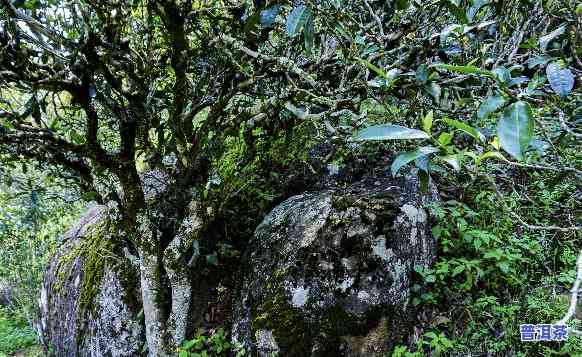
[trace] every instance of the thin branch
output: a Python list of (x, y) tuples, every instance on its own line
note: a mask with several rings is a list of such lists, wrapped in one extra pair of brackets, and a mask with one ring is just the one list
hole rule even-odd
[(495, 193), (501, 204), (503, 209), (507, 212), (514, 218), (523, 226), (528, 229), (532, 230), (555, 231), (561, 232), (565, 233), (578, 231), (582, 231), (582, 227), (578, 226), (565, 227), (553, 226), (555, 225), (547, 226), (533, 225), (529, 224), (522, 219), (518, 214), (514, 212), (506, 205), (502, 195), (498, 187), (493, 178), (485, 175), (480, 176), (490, 183)]
[(226, 34), (222, 34), (221, 39), (227, 44), (232, 45), (236, 49), (255, 59), (259, 59), (268, 62), (273, 62), (277, 64), (284, 69), (292, 73), (297, 75), (303, 79), (313, 87), (318, 87), (318, 84), (311, 76), (298, 66), (290, 59), (286, 57), (281, 57), (266, 55), (252, 50), (245, 46), (239, 41), (232, 37)]
[(380, 31), (381, 38), (383, 41), (386, 37), (384, 32), (383, 25), (381, 20), (375, 12), (367, 0), (364, 0), (364, 5), (365, 3), (366, 7), (376, 22), (378, 26)]

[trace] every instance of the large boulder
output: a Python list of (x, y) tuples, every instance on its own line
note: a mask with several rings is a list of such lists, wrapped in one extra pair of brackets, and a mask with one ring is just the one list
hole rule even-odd
[(412, 272), (415, 266), (429, 267), (435, 259), (435, 244), (429, 232), (427, 211), (422, 207), (436, 194), (421, 194), (418, 181), (414, 175), (398, 181), (385, 178), (367, 179), (346, 189), (333, 189), (291, 197), (273, 210), (257, 228), (253, 239), (249, 245), (243, 265), (241, 283), (234, 306), (233, 327), (233, 339), (260, 356), (384, 356), (398, 340), (409, 333), (412, 310), (409, 303)]
[(68, 357), (88, 356), (95, 357), (139, 356), (143, 347), (144, 335), (143, 321), (139, 318), (140, 301), (138, 273), (135, 267), (119, 253), (117, 241), (108, 231), (109, 224), (104, 206), (95, 206), (73, 227), (64, 236), (56, 253), (49, 263), (41, 289), (39, 330), (42, 341), (51, 356)]

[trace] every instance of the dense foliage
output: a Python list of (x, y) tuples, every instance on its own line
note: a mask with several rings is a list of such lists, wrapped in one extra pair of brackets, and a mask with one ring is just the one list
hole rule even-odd
[[(162, 326), (147, 337), (151, 355), (162, 355), (183, 346), (183, 340), (196, 341), (192, 346), (215, 348), (204, 335), (188, 336), (176, 311), (189, 301), (161, 302), (155, 293), (163, 283), (174, 291), (185, 288), (184, 278), (197, 263), (231, 269), (258, 220), (280, 199), (316, 183), (318, 175), (337, 172), (358, 177), (354, 162), (366, 161), (368, 174), (385, 170), (392, 176), (415, 164), (424, 180), (433, 179), (444, 196), (442, 204), (432, 208), (441, 255), (433, 270), (420, 271), (416, 302), (428, 311), (418, 319), (421, 332), (410, 345), (397, 348), (394, 355), (475, 351), (477, 343), (489, 352), (526, 355), (582, 352), (578, 338), (559, 344), (520, 344), (519, 323), (554, 323), (565, 314), (570, 298), (568, 291), (576, 279), (575, 261), (581, 246), (582, 108), (582, 6), (574, 0), (292, 1), (248, 1), (138, 0), (108, 1), (2, 0), (0, 31), (0, 161), (6, 177), (21, 177), (20, 162), (35, 163), (38, 177), (25, 175), (23, 194), (0, 210), (0, 239), (15, 252), (4, 259), (25, 256), (37, 272), (29, 286), (36, 286), (46, 255), (68, 219), (60, 213), (69, 207), (40, 197), (55, 180), (76, 184), (79, 194), (61, 190), (58, 195), (107, 205), (131, 258), (137, 257), (142, 265), (142, 280), (151, 282), (152, 292), (142, 287), (146, 323)], [(153, 194), (143, 174), (154, 171), (163, 187)], [(20, 274), (16, 262), (9, 262), (6, 276)], [(2, 192), (14, 192), (12, 182)]]

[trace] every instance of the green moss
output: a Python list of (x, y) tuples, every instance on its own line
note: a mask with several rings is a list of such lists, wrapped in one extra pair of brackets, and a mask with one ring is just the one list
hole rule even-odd
[(84, 257), (83, 274), (80, 293), (79, 304), (79, 310), (81, 313), (95, 309), (94, 300), (100, 291), (101, 283), (103, 277), (105, 264), (113, 249), (111, 240), (107, 236), (105, 232), (107, 226), (97, 226), (90, 239), (84, 240), (85, 244), (81, 244), (77, 247), (83, 249), (79, 251), (79, 255)]
[(281, 277), (285, 274), (280, 273), (276, 273), (267, 285), (268, 293), (267, 292), (268, 299), (256, 306), (253, 312), (252, 331), (255, 332), (259, 330), (268, 330), (272, 331), (278, 345), (287, 355), (294, 356), (306, 356), (310, 354), (312, 338), (305, 320), (300, 310), (293, 307), (288, 303), (284, 294)]
[[(314, 316), (313, 321), (306, 319), (303, 311), (290, 305), (285, 295), (282, 282), (286, 273), (282, 271), (277, 271), (266, 284), (267, 292), (263, 295), (268, 297), (255, 306), (252, 312), (253, 319), (251, 323), (253, 334), (260, 330), (268, 330), (272, 332), (280, 349), (288, 356), (301, 356), (312, 355), (312, 346), (319, 345), (317, 355), (326, 356), (335, 356), (341, 354), (339, 347), (346, 342), (351, 345), (361, 343), (363, 345), (372, 337), (385, 343), (389, 340), (390, 333), (382, 320), (387, 321), (398, 318), (391, 307), (386, 307), (373, 309), (362, 315), (357, 315), (347, 312), (341, 303), (326, 309), (320, 317)], [(323, 343), (315, 343), (316, 339)]]
[(65, 283), (71, 276), (71, 272), (77, 259), (81, 259), (83, 263), (83, 270), (81, 278), (80, 287), (78, 311), (81, 316), (87, 312), (94, 311), (94, 300), (99, 293), (105, 265), (109, 260), (114, 259), (113, 247), (113, 243), (108, 234), (109, 222), (104, 221), (92, 227), (84, 238), (66, 254), (60, 257), (57, 268), (57, 278), (55, 284), (55, 291), (62, 291), (65, 287)]

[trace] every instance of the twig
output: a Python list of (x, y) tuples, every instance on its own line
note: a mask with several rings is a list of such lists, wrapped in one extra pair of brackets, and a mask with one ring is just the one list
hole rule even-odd
[(255, 59), (259, 59), (263, 60), (267, 62), (274, 62), (276, 63), (288, 71), (297, 75), (302, 78), (313, 87), (318, 87), (317, 82), (306, 72), (298, 66), (290, 59), (286, 57), (281, 57), (266, 55), (252, 50), (245, 46), (239, 41), (232, 37), (224, 33), (221, 37), (224, 42), (231, 45), (236, 49)]
[(384, 40), (386, 36), (385, 35), (383, 28), (382, 22), (381, 20), (375, 12), (367, 0), (364, 0), (364, 2), (368, 10), (376, 22), (379, 28), (382, 40)]
[(519, 215), (514, 212), (506, 205), (502, 195), (497, 185), (493, 179), (490, 176), (480, 175), (490, 183), (495, 193), (501, 204), (503, 209), (507, 212), (514, 218), (523, 226), (528, 229), (532, 230), (555, 231), (562, 232), (564, 233), (578, 231), (582, 231), (582, 227), (578, 226), (565, 227), (553, 226), (555, 225), (549, 226), (532, 225), (524, 221)]
[(570, 134), (579, 139), (582, 138), (582, 134), (574, 132), (567, 124), (564, 117), (564, 113), (561, 111), (560, 110), (558, 114), (560, 122), (562, 128)]

